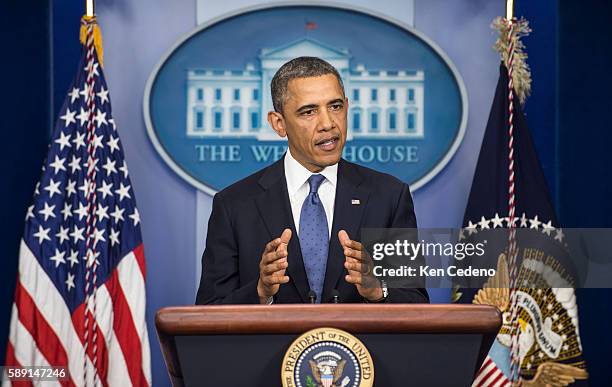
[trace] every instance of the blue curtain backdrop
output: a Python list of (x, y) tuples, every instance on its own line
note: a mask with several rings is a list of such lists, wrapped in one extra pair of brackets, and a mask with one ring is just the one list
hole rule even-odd
[[(535, 32), (525, 40), (534, 81), (533, 92), (526, 105), (526, 114), (561, 223), (568, 227), (612, 227), (612, 183), (605, 149), (612, 143), (612, 132), (605, 116), (612, 105), (610, 69), (612, 65), (612, 53), (607, 49), (612, 33), (607, 26), (612, 4), (603, 0), (576, 2), (548, 0), (538, 2), (518, 0), (515, 15), (526, 16)], [(0, 154), (0, 201), (3, 221), (0, 225), (0, 243), (3, 257), (0, 274), (0, 365), (4, 358), (15, 278), (19, 240), (22, 232), (24, 215), (32, 194), (47, 146), (49, 131), (74, 72), (79, 53), (78, 30), (84, 2), (62, 0), (34, 5), (16, 1), (0, 2), (0, 26), (3, 55), (0, 63), (2, 82), (0, 111), (4, 147)], [(607, 364), (612, 356), (612, 339), (608, 333), (609, 323), (612, 319), (612, 291), (608, 289), (578, 290), (582, 342), (593, 385), (605, 385), (610, 373)], [(152, 335), (152, 346), (157, 345)]]
[(49, 138), (52, 109), (51, 104), (52, 77), (51, 70), (51, 33), (50, 6), (47, 2), (41, 1), (34, 5), (29, 2), (19, 1), (2, 1), (0, 5), (0, 40), (2, 53), (0, 57), (0, 130), (2, 134), (2, 148), (0, 152), (0, 212), (1, 216), (0, 229), (1, 262), (0, 271), (0, 365), (4, 364), (4, 354), (7, 344), (10, 314), (15, 283), (19, 242), (23, 231), (23, 223), (26, 209), (30, 204), (35, 185), (40, 173)]
[[(557, 206), (561, 221), (567, 227), (612, 227), (612, 181), (610, 173), (611, 162), (609, 157), (612, 134), (609, 116), (612, 103), (611, 86), (612, 54), (610, 50), (611, 35), (609, 21), (612, 10), (612, 3), (604, 0), (593, 0), (580, 2), (560, 1), (558, 16), (558, 81), (556, 178), (557, 184)], [(579, 289), (577, 294), (580, 316), (580, 328), (585, 358), (591, 374), (592, 386), (610, 385), (610, 360), (612, 356), (612, 338), (610, 331), (612, 316), (612, 289)]]

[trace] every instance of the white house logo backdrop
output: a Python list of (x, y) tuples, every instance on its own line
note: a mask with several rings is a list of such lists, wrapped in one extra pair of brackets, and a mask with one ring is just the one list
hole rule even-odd
[(269, 83), (276, 72), (287, 60), (303, 55), (320, 57), (335, 66), (341, 74), (349, 101), (348, 122), (348, 140), (342, 156), (347, 160), (394, 175), (417, 189), (436, 175), (452, 157), (463, 137), (467, 118), (467, 99), (462, 80), (452, 63), (434, 43), (413, 28), (363, 12), (327, 6), (285, 6), (259, 9), (232, 15), (199, 27), (174, 46), (151, 74), (145, 93), (144, 114), (150, 138), (163, 159), (181, 176), (200, 190), (211, 194), (281, 158), (287, 147), (286, 140), (277, 136), (267, 123), (267, 112), (273, 110)]

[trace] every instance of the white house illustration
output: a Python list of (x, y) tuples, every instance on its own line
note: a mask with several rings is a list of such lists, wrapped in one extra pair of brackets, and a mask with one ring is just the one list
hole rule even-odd
[(362, 64), (350, 67), (351, 55), (348, 50), (330, 47), (310, 38), (304, 38), (277, 48), (264, 48), (259, 52), (260, 70), (250, 63), (243, 70), (210, 69), (192, 69), (187, 72), (187, 110), (186, 133), (188, 137), (213, 137), (218, 138), (255, 137), (261, 140), (280, 140), (267, 123), (267, 112), (273, 109), (270, 90), (270, 82), (275, 73), (284, 63), (298, 56), (315, 56), (326, 60), (340, 72), (349, 101), (348, 124), (348, 138), (424, 138), (424, 74), (423, 70), (411, 71), (369, 70)]

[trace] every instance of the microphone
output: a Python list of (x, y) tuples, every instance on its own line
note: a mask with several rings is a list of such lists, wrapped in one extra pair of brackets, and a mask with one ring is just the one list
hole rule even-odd
[(340, 294), (338, 290), (337, 289), (333, 289), (331, 295), (332, 293), (332, 303), (337, 304), (339, 303), (339, 298)]
[(312, 290), (310, 290), (308, 294), (309, 301), (311, 304), (315, 304), (316, 302), (317, 297), (316, 293)]

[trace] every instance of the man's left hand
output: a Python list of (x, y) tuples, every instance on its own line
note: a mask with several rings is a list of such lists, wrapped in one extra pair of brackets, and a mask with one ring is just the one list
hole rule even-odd
[(338, 234), (339, 240), (344, 252), (345, 258), (344, 266), (347, 270), (349, 274), (344, 277), (346, 281), (355, 285), (359, 294), (367, 300), (372, 302), (383, 299), (383, 291), (378, 280), (372, 275), (373, 262), (363, 248), (362, 244), (357, 241), (351, 240), (345, 230), (340, 230)]

